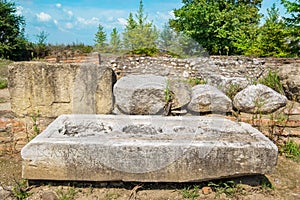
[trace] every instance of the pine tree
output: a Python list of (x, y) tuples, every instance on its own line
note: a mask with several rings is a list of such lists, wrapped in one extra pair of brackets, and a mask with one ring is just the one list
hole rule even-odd
[(104, 30), (104, 27), (100, 24), (99, 24), (97, 33), (95, 35), (95, 39), (94, 41), (96, 42), (96, 46), (104, 48), (103, 47), (107, 44), (105, 44), (107, 37), (106, 39), (106, 34)]
[(153, 50), (157, 49), (157, 45), (156, 43), (158, 39), (159, 33), (155, 26), (151, 22), (147, 22), (147, 16), (144, 16), (144, 11), (143, 4), (142, 0), (140, 0), (139, 10), (137, 12), (135, 16), (136, 20), (133, 17), (132, 13), (131, 12), (127, 20), (127, 24), (125, 28), (125, 30), (123, 34), (124, 43), (124, 47), (129, 50), (134, 51), (140, 52), (144, 50)]
[(116, 52), (120, 50), (121, 48), (121, 41), (120, 36), (116, 28), (113, 28), (113, 29), (110, 36), (110, 45), (112, 49), (112, 52)]

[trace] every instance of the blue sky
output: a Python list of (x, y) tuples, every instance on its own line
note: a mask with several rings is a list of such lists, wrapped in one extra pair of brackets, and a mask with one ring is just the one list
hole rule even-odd
[[(48, 38), (47, 42), (54, 44), (70, 44), (74, 42), (77, 43), (94, 44), (94, 38), (98, 25), (101, 24), (109, 36), (111, 30), (115, 27), (121, 32), (126, 24), (126, 20), (130, 12), (135, 13), (139, 6), (139, 0), (63, 0), (50, 1), (48, 0), (16, 0), (17, 12), (25, 17), (26, 25), (26, 37), (30, 40), (34, 42), (36, 41), (36, 35), (42, 31), (48, 32)], [(159, 28), (163, 26), (168, 20), (173, 17), (172, 10), (181, 7), (181, 0), (170, 0), (166, 1), (158, 0), (143, 0), (145, 14), (147, 14), (149, 19)], [(282, 8), (279, 4), (280, 0), (264, 0), (261, 12), (266, 14), (266, 8), (269, 8), (274, 2), (281, 8), (281, 14), (285, 14)]]

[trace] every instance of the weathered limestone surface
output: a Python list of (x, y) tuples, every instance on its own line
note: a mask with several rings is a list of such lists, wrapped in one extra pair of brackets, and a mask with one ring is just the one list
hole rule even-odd
[(100, 114), (111, 113), (113, 106), (113, 100), (112, 89), (114, 81), (114, 72), (108, 68), (93, 64), (53, 64), (41, 62), (20, 62), (12, 64), (9, 68), (9, 88), (11, 100), (12, 111), (19, 116), (27, 116), (39, 114), (45, 117), (56, 117), (62, 114), (79, 113), (87, 113), (91, 114), (98, 113)]
[(276, 146), (260, 132), (247, 124), (234, 122), (218, 117), (190, 117), (134, 116), (121, 115), (117, 116), (109, 115), (63, 115), (58, 118), (43, 132), (24, 147), (21, 153), (23, 160), (23, 178), (34, 180), (116, 181), (163, 182), (175, 182), (198, 181), (255, 174), (264, 174), (272, 172), (276, 164), (278, 151)]
[(191, 101), (188, 105), (188, 109), (194, 112), (211, 112), (222, 113), (231, 112), (232, 110), (232, 102), (230, 98), (228, 97), (222, 92), (215, 87), (214, 86), (203, 84), (205, 85), (197, 85), (192, 88), (192, 97)]
[(275, 111), (280, 108), (285, 106), (287, 102), (287, 98), (284, 96), (278, 93), (272, 89), (266, 86), (261, 84), (256, 84), (258, 85), (251, 85), (246, 88), (235, 95), (233, 102), (234, 106), (234, 107), (240, 111), (248, 113), (271, 113)]
[(129, 75), (124, 77), (117, 81), (114, 87), (114, 91), (115, 101), (116, 105), (120, 111), (127, 114), (142, 115), (148, 115), (148, 114), (152, 115), (157, 114), (162, 112), (165, 104), (165, 91), (167, 84), (167, 80), (165, 77), (152, 75)]

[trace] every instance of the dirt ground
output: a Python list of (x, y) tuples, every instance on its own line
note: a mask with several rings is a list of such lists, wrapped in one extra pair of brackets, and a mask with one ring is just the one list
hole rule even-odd
[[(0, 200), (20, 199), (23, 194), (29, 194), (28, 200), (56, 200), (54, 199), (67, 200), (75, 199), (82, 200), (111, 200), (115, 199), (128, 200), (138, 199), (142, 200), (187, 199), (236, 199), (255, 200), (259, 199), (274, 200), (280, 200), (285, 199), (287, 200), (300, 199), (300, 163), (288, 159), (283, 156), (279, 156), (277, 166), (273, 173), (263, 176), (257, 176), (243, 177), (229, 180), (233, 180), (238, 184), (233, 187), (226, 190), (220, 188), (207, 187), (211, 182), (193, 183), (135, 183), (113, 182), (90, 183), (84, 182), (31, 182), (28, 184), (22, 185), (21, 173), (22, 169), (21, 158), (19, 154), (12, 156), (4, 156), (0, 157)], [(0, 110), (10, 110), (8, 89), (0, 90)], [(219, 184), (220, 180), (215, 180), (213, 184)], [(211, 191), (211, 189), (219, 189), (219, 191)], [(223, 183), (227, 183), (228, 180), (222, 180)]]

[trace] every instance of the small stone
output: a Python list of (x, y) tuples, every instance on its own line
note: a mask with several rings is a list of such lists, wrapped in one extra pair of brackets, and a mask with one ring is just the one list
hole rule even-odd
[(42, 200), (58, 200), (58, 198), (54, 192), (50, 191), (45, 191), (42, 195)]
[(202, 193), (205, 195), (211, 194), (213, 191), (211, 187), (206, 186), (202, 188)]

